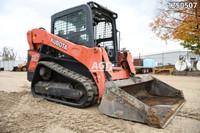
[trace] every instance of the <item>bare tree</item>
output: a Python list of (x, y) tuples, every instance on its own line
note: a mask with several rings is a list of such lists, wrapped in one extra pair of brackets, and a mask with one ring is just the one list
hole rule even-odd
[(3, 47), (0, 53), (0, 57), (1, 57), (3, 61), (15, 60), (17, 55), (17, 51), (16, 53), (15, 50), (13, 48), (7, 47)]

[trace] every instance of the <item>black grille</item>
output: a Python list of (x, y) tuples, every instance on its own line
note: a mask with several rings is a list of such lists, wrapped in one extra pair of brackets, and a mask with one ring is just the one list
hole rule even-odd
[(99, 22), (94, 28), (94, 35), (96, 43), (97, 46), (106, 47), (106, 46), (110, 48), (110, 49), (114, 49), (112, 38), (112, 24), (109, 22), (103, 21), (105, 22)]
[[(56, 19), (54, 25), (54, 34), (64, 38), (76, 44), (87, 45), (89, 40), (89, 38), (87, 34), (83, 33), (81, 35), (81, 32), (86, 30), (86, 14), (84, 10), (80, 10), (80, 11), (75, 12), (62, 17)], [(78, 36), (77, 34), (78, 32)]]
[(95, 35), (95, 39), (101, 39), (108, 38), (112, 37), (112, 24), (108, 22), (99, 22), (98, 25), (95, 26), (95, 30), (94, 35), (95, 33), (94, 37)]

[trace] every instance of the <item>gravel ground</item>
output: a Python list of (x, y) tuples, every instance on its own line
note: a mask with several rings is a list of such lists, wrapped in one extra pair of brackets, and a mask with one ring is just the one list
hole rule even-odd
[(44, 132), (48, 133), (63, 132), (71, 133), (76, 132), (97, 132), (101, 133), (106, 132), (139, 132), (143, 133), (160, 132), (185, 132), (200, 133), (200, 77), (195, 77), (159, 75), (152, 75), (178, 89), (183, 90), (184, 96), (185, 94), (186, 103), (183, 107), (165, 129), (160, 129), (147, 126), (147, 125), (119, 119), (108, 117), (102, 114), (98, 110), (98, 105), (95, 105), (92, 107), (84, 109), (79, 109), (51, 102), (45, 100), (40, 98), (36, 98), (32, 97), (30, 90), (30, 83), (26, 79), (26, 72), (0, 72), (0, 132), (13, 132), (17, 133), (26, 132)]

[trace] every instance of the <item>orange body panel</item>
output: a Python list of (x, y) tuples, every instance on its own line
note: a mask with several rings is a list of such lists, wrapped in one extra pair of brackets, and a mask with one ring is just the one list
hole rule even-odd
[[(103, 95), (105, 87), (104, 83), (107, 81), (106, 75), (103, 67), (99, 67), (100, 63), (102, 66), (102, 62), (106, 63), (104, 64), (110, 64), (110, 62), (107, 53), (103, 47), (99, 47), (89, 48), (82, 45), (78, 45), (59, 37), (47, 32), (48, 31), (37, 29), (33, 29), (33, 30), (28, 32), (27, 35), (28, 41), (30, 48), (30, 49), (34, 50), (34, 47), (37, 51), (39, 48), (41, 43), (42, 44), (47, 45), (73, 57), (87, 67), (90, 71), (98, 87), (99, 91), (99, 97), (100, 99)], [(109, 65), (108, 66), (107, 70), (113, 80), (122, 79), (126, 79), (130, 77), (130, 72), (131, 70), (131, 72), (135, 74), (135, 70), (132, 62), (132, 58), (130, 54), (128, 54), (128, 59), (127, 60), (130, 66), (130, 70), (128, 69), (124, 69), (120, 67), (115, 67), (115, 69), (120, 69), (120, 71), (113, 71), (113, 66)], [(29, 51), (29, 54), (34, 55), (38, 57), (34, 63), (34, 60), (30, 62), (29, 69), (33, 71), (37, 64), (38, 63), (39, 55), (37, 52), (33, 53), (32, 51)], [(122, 61), (122, 54), (120, 54), (120, 58)]]
[(29, 65), (28, 70), (33, 72), (35, 69), (38, 63), (40, 55), (39, 53), (32, 51), (28, 51), (28, 53), (31, 57)]

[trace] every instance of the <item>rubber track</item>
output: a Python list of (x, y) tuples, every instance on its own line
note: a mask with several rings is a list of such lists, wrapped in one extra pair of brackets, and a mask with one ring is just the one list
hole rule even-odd
[[(48, 100), (60, 103), (71, 106), (78, 107), (82, 108), (87, 107), (96, 103), (98, 98), (98, 90), (96, 84), (92, 80), (85, 76), (81, 75), (80, 74), (70, 70), (54, 62), (48, 61), (40, 61), (38, 65), (43, 65), (49, 68), (57, 73), (58, 73), (63, 76), (64, 76), (69, 79), (74, 80), (76, 82), (77, 82), (85, 87), (87, 95), (87, 97), (84, 103), (75, 103), (58, 99), (53, 98), (40, 95), (39, 96), (44, 98)], [(38, 95), (39, 94), (35, 95), (38, 96)]]

